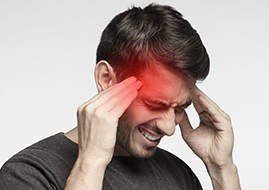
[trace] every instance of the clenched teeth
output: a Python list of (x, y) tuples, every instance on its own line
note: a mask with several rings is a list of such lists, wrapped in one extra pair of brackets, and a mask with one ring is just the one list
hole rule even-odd
[(149, 140), (153, 141), (158, 140), (162, 137), (160, 136), (153, 136), (147, 133), (144, 133), (142, 130), (141, 132), (143, 135), (145, 137)]

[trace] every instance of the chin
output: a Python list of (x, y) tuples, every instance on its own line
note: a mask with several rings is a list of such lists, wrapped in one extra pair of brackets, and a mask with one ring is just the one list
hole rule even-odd
[(149, 158), (153, 156), (154, 156), (154, 155), (156, 151), (157, 147), (145, 147), (141, 148), (143, 147), (137, 148), (134, 147), (126, 151), (130, 152), (128, 153), (131, 155), (137, 158)]

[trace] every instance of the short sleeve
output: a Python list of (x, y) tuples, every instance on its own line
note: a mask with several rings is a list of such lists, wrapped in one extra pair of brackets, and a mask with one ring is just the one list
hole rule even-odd
[(15, 162), (10, 161), (3, 165), (1, 169), (0, 174), (0, 189), (3, 190), (11, 190), (9, 189), (16, 190), (37, 190), (35, 189), (42, 190), (49, 189), (53, 190), (56, 189), (52, 183), (50, 183), (46, 177), (47, 174), (44, 173), (40, 170), (33, 164), (31, 164), (23, 162)]

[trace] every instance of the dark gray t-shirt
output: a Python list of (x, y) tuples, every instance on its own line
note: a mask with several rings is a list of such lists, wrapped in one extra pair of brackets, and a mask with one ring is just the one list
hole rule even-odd
[[(76, 160), (78, 152), (78, 145), (70, 140), (61, 133), (55, 135), (41, 141), (25, 149), (14, 156), (3, 165), (0, 171), (0, 189), (3, 190), (27, 190), (36, 189), (40, 190), (47, 189), (64, 189), (65, 183)], [(103, 189), (107, 189), (132, 190), (136, 189), (143, 190), (159, 190), (169, 189), (192, 190), (198, 190), (202, 189), (198, 180), (190, 168), (181, 160), (167, 151), (158, 148), (155, 155), (151, 158), (144, 159), (140, 159), (133, 157), (122, 157), (114, 156), (111, 162), (107, 167), (103, 183)]]

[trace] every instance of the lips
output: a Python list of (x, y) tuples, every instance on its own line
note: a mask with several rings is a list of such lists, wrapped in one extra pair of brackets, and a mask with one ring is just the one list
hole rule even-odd
[(158, 134), (154, 134), (145, 129), (140, 127), (139, 130), (144, 137), (148, 140), (152, 142), (158, 143), (163, 136), (163, 135)]
[(145, 137), (149, 140), (154, 141), (158, 140), (162, 137), (160, 136), (153, 136), (148, 133), (144, 133), (142, 130), (141, 132), (143, 135)]

